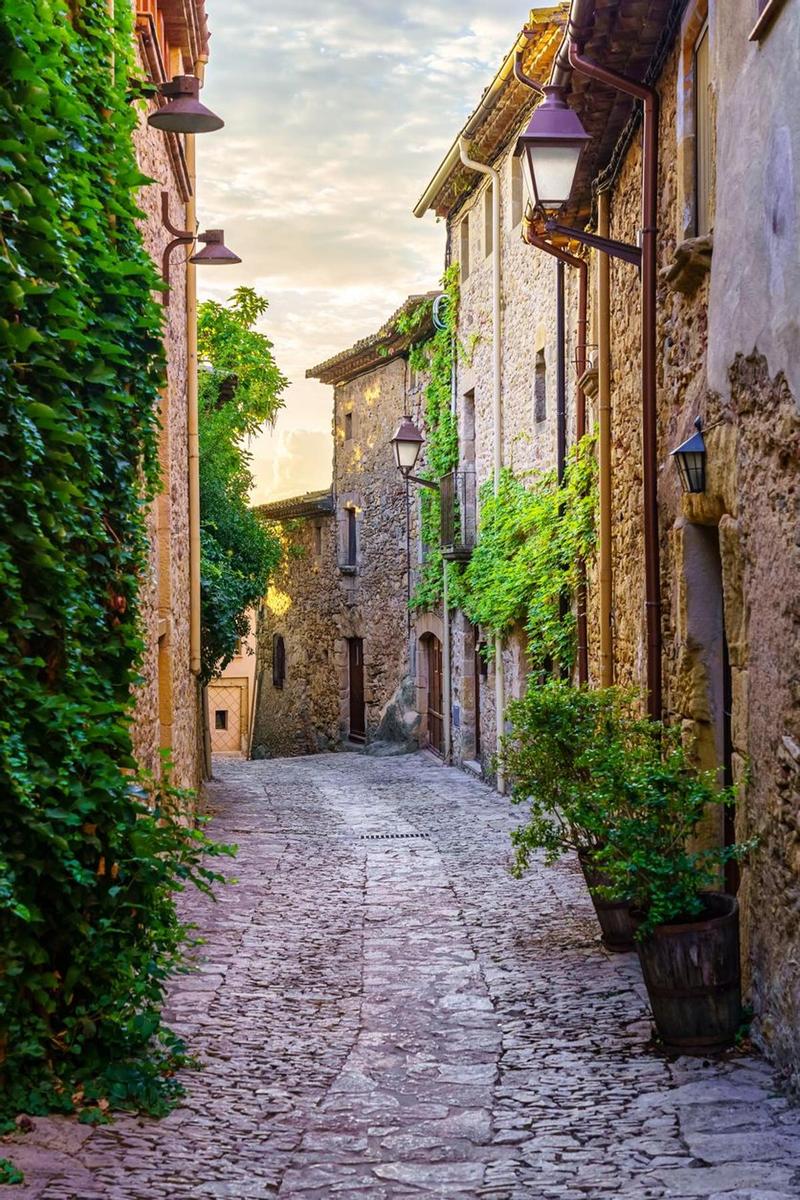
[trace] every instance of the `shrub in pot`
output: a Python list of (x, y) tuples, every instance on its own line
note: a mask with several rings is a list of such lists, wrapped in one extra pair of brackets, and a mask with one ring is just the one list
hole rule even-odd
[[(532, 853), (542, 850), (549, 865), (571, 850), (578, 855), (594, 903), (606, 946), (613, 950), (632, 950), (635, 929), (626, 896), (613, 893), (598, 856), (620, 816), (627, 811), (626, 783), (631, 763), (651, 756), (655, 734), (652, 723), (641, 717), (639, 693), (615, 688), (598, 689), (576, 688), (564, 681), (552, 680), (543, 683), (533, 680), (524, 698), (511, 703), (507, 712), (512, 731), (504, 738), (500, 761), (512, 785), (512, 802), (528, 806), (527, 821), (513, 832), (514, 860), (512, 871), (519, 876), (528, 868)], [(620, 867), (616, 859), (615, 888), (619, 885)]]
[(732, 790), (718, 788), (713, 772), (699, 774), (689, 763), (678, 730), (654, 725), (657, 736), (649, 742), (649, 752), (632, 756), (627, 764), (626, 779), (613, 824), (594, 859), (606, 878), (601, 893), (617, 900), (627, 900), (638, 917), (637, 947), (658, 1033), (667, 1047), (686, 1053), (705, 1053), (731, 1044), (742, 1022), (737, 899), (718, 892), (725, 861), (742, 858), (753, 846), (753, 842), (694, 850), (693, 840), (709, 806), (734, 803)]

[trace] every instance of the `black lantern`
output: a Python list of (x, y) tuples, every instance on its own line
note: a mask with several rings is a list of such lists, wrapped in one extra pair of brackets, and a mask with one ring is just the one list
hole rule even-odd
[(391, 440), (394, 452), (397, 467), (405, 476), (409, 476), (417, 462), (423, 442), (422, 435), (409, 415), (405, 415), (402, 419), (394, 436)]
[(702, 421), (699, 416), (694, 423), (696, 432), (687, 440), (670, 453), (678, 468), (683, 492), (695, 494), (704, 492), (706, 484), (705, 474), (706, 452), (705, 442), (702, 433)]
[(524, 133), (518, 139), (515, 154), (522, 157), (522, 168), (529, 199), (534, 208), (556, 211), (564, 207), (569, 199), (580, 159), (586, 145), (591, 139), (577, 115), (567, 106), (562, 87), (548, 85), (543, 88), (545, 98), (536, 108)]

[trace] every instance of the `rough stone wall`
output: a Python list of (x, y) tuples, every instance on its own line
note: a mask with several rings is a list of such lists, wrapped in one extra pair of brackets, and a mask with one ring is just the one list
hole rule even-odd
[[(664, 695), (666, 719), (680, 722), (701, 766), (721, 766), (724, 757), (723, 632), (730, 660), (732, 778), (747, 776), (746, 793), (736, 817), (737, 837), (759, 836), (761, 844), (744, 871), (740, 891), (745, 978), (755, 1006), (757, 1036), (798, 1085), (800, 1078), (800, 972), (797, 961), (800, 862), (796, 856), (800, 755), (798, 647), (800, 630), (798, 529), (798, 406), (784, 374), (773, 372), (757, 341), (755, 353), (741, 354), (741, 318), (729, 323), (731, 298), (705, 276), (689, 294), (671, 290), (665, 281), (685, 219), (679, 166), (680, 41), (660, 78), (661, 122), (659, 186), (658, 441)], [(636, 274), (623, 263), (612, 265), (613, 597), (614, 660), (617, 682), (639, 684), (645, 682), (645, 650), (638, 296)], [(725, 206), (716, 210), (712, 279), (738, 279), (736, 295), (747, 285), (748, 256), (738, 256), (742, 230), (760, 230), (762, 217)], [(611, 236), (633, 241), (640, 219), (640, 147), (638, 141), (630, 150), (611, 197)], [(703, 496), (683, 496), (668, 452), (688, 436), (698, 413), (707, 427), (707, 484)], [(716, 195), (729, 195), (742, 171), (741, 150), (729, 135), (717, 140)], [(712, 51), (713, 87), (719, 88), (718, 62), (731, 60), (740, 29), (717, 22)], [(711, 816), (701, 840), (720, 842), (723, 832), (720, 814)], [(708, 381), (709, 325), (714, 329), (714, 382)], [(759, 144), (770, 145), (771, 129), (758, 125)], [(764, 342), (778, 355), (772, 333)]]
[[(171, 292), (165, 310), (164, 338), (167, 361), (167, 383), (162, 395), (159, 452), (163, 489), (146, 517), (151, 548), (149, 573), (141, 592), (145, 647), (141, 684), (137, 687), (133, 732), (136, 758), (146, 767), (158, 774), (161, 748), (171, 751), (176, 784), (192, 787), (199, 784), (198, 723), (198, 688), (190, 669), (189, 616), (190, 612), (189, 553), (186, 322), (186, 273), (180, 252), (171, 259)], [(185, 207), (174, 176), (164, 135), (148, 126), (143, 115), (135, 137), (136, 154), (143, 173), (155, 181), (142, 189), (139, 199), (145, 244), (160, 272), (163, 249), (171, 237), (163, 227), (161, 215), (161, 190), (169, 191), (172, 223), (181, 226), (185, 223)]]
[[(252, 747), (253, 758), (299, 755), (333, 749), (339, 740), (340, 709), (335, 624), (336, 596), (332, 588), (337, 560), (335, 520), (329, 513), (283, 523), (279, 528), (284, 547), (283, 562), (270, 587), (262, 609), (258, 633), (257, 682)], [(281, 688), (273, 680), (274, 638), (283, 636), (285, 649), (285, 678)]]
[[(384, 741), (401, 744), (414, 742), (416, 718), (409, 682), (409, 648), (406, 594), (406, 521), (405, 488), (396, 467), (389, 441), (408, 403), (416, 404), (415, 396), (406, 396), (407, 363), (399, 356), (335, 389), (333, 422), (335, 514), (325, 517), (307, 517), (284, 523), (281, 529), (291, 550), (267, 600), (259, 637), (259, 696), (253, 739), (254, 755), (303, 754), (331, 748), (349, 738), (350, 726), (349, 639), (363, 639), (366, 744)], [(285, 637), (287, 673), (283, 690), (272, 688), (272, 643), (277, 632)], [(357, 563), (347, 563), (347, 508), (356, 510)], [(322, 524), (323, 553), (316, 555), (314, 524)]]
[[(408, 613), (406, 599), (406, 520), (405, 487), (397, 469), (389, 442), (406, 407), (407, 361), (397, 357), (390, 362), (334, 390), (334, 483), (341, 540), (339, 561), (344, 561), (343, 507), (349, 502), (357, 503), (358, 556), (355, 574), (340, 573), (340, 643), (347, 637), (363, 637), (364, 648), (367, 741), (383, 737), (382, 724), (387, 717), (399, 685), (408, 672)], [(341, 682), (343, 727), (346, 719), (347, 690), (344, 675)], [(352, 439), (345, 440), (345, 414), (352, 413)]]
[[(495, 165), (500, 175), (501, 225), (502, 450), (504, 464), (519, 473), (535, 469), (554, 470), (556, 463), (556, 399), (557, 377), (556, 306), (556, 259), (523, 243), (521, 222), (514, 223), (512, 188), (512, 152), (510, 147)], [(492, 476), (494, 443), (492, 309), (494, 252), (486, 255), (486, 207), (491, 205), (491, 183), (480, 180), (468, 201), (450, 222), (449, 235), (455, 258), (459, 258), (461, 222), (468, 216), (470, 227), (470, 273), (462, 282), (458, 335), (465, 347), (474, 345), (469, 361), (458, 363), (456, 393), (462, 463), (470, 450), (472, 421), (468, 394), (474, 389), (474, 458), (478, 488)], [(479, 689), (481, 766), (488, 776), (496, 742), (495, 667), (492, 654), (484, 678), (475, 669), (474, 653), (476, 634), (461, 613), (453, 622), (452, 647), (453, 758), (458, 764), (475, 759), (475, 689)], [(574, 441), (575, 420), (577, 272), (565, 266), (567, 445)], [(509, 699), (524, 693), (526, 670), (524, 631), (512, 632), (504, 652), (505, 695)], [(539, 353), (543, 352), (545, 372), (545, 418), (538, 421), (534, 393)]]

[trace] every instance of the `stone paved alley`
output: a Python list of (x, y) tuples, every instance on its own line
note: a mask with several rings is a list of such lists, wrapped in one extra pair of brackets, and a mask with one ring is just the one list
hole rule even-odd
[(424, 754), (384, 760), (340, 754), (278, 761), (220, 763), (211, 793), (215, 836), (239, 843), (238, 886), (225, 890), (217, 905), (195, 898), (191, 913), (207, 937), (199, 973), (177, 980), (170, 1000), (174, 1022), (207, 1065), (187, 1078), (186, 1103), (162, 1122), (123, 1118), (96, 1130), (63, 1121), (37, 1121), (33, 1132), (2, 1151), (26, 1169), (27, 1183), (0, 1191), (19, 1200), (163, 1200), (182, 1197), (492, 1198), (496, 1200), (656, 1200), (786, 1200), (800, 1196), (800, 1114), (773, 1090), (769, 1070), (754, 1057), (713, 1064), (683, 1059), (670, 1063), (648, 1049), (649, 1025), (635, 955), (611, 957), (601, 949), (588, 895), (570, 863), (515, 881), (507, 874), (508, 831), (516, 815), (505, 801), (457, 770), (444, 769)]

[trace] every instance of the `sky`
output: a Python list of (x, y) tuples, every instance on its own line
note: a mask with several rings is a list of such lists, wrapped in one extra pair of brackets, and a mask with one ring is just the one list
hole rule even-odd
[(198, 138), (198, 217), (202, 228), (223, 227), (227, 245), (244, 259), (241, 265), (197, 272), (201, 296), (224, 301), (238, 285), (253, 286), (271, 305), (259, 328), (273, 340), (278, 365), (291, 382), (276, 424), (252, 441), (255, 503), (326, 487), (330, 483), (332, 388), (304, 378), (307, 370), (377, 330), (409, 294), (436, 287), (443, 268), (445, 228), (431, 213), (417, 220), (411, 210), (524, 25), (529, 10), (517, 0), (397, 0), (392, 4), (375, 0), (207, 0), (212, 39), (203, 101), (226, 120), (225, 129)]

